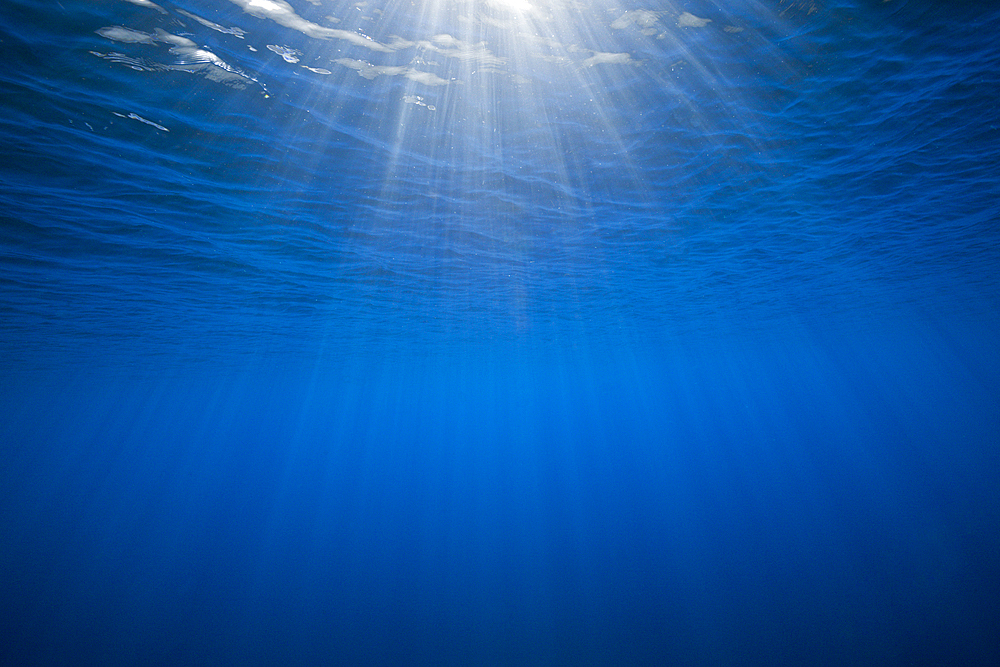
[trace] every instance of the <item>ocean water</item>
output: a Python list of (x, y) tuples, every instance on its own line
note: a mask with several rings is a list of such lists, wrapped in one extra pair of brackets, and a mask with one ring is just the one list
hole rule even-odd
[(342, 0), (2, 0), (0, 25), (0, 664), (20, 665), (1000, 665), (1000, 9), (987, 2), (878, 1)]

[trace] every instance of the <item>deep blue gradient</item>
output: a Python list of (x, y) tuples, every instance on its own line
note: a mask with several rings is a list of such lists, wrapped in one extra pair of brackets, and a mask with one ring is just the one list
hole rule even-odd
[(0, 575), (0, 663), (15, 665), (1000, 665), (1000, 11), (986, 3), (787, 1), (688, 2), (526, 1), (149, 0), (5, 0), (0, 7)]

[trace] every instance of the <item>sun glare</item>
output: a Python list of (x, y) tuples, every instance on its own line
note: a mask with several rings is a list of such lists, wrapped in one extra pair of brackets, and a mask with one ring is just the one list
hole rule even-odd
[(531, 4), (525, 0), (496, 0), (497, 4), (515, 12), (524, 12), (529, 11), (533, 8)]

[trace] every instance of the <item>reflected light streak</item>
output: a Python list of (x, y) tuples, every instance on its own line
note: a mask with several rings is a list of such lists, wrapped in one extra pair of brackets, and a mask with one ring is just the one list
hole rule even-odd
[[(388, 201), (395, 198), (394, 186), (415, 151), (428, 154), (435, 189), (457, 194), (480, 215), (495, 222), (505, 213), (537, 204), (557, 208), (562, 198), (569, 213), (589, 206), (588, 180), (586, 146), (579, 143), (581, 138), (597, 139), (620, 173), (630, 174), (634, 191), (638, 191), (639, 174), (629, 159), (621, 119), (635, 104), (626, 91), (641, 62), (625, 49), (623, 31), (611, 25), (622, 13), (598, 7), (595, 3), (553, 2), (540, 6), (520, 0), (489, 0), (485, 2), (429, 2), (422, 4), (418, 23), (429, 37), (393, 37), (388, 43), (400, 52), (411, 50), (410, 70), (398, 70), (407, 80), (401, 95), (411, 103), (400, 106), (393, 142), (393, 155), (384, 178), (383, 195)], [(547, 184), (550, 190), (540, 202), (518, 202), (510, 190), (544, 190)], [(414, 74), (425, 69), (446, 86), (435, 88)], [(349, 65), (365, 77), (377, 74), (363, 66)], [(419, 102), (433, 106), (437, 113), (430, 116)]]
[[(431, 86), (411, 75), (396, 77), (404, 102), (398, 105), (391, 155), (383, 175), (378, 200), (396, 211), (413, 211), (415, 225), (421, 228), (411, 236), (425, 246), (413, 250), (438, 268), (433, 280), (444, 291), (453, 285), (475, 285), (464, 307), (470, 314), (482, 311), (474, 291), (482, 289), (495, 296), (484, 308), (509, 319), (518, 332), (531, 328), (541, 266), (564, 259), (600, 271), (600, 257), (592, 253), (593, 248), (578, 240), (590, 234), (588, 223), (610, 207), (609, 182), (616, 182), (614, 195), (629, 206), (648, 207), (649, 196), (623, 137), (623, 124), (638, 103), (629, 93), (639, 62), (625, 48), (622, 33), (609, 25), (619, 15), (584, 3), (548, 2), (545, 6), (533, 6), (523, 0), (493, 0), (492, 2), (425, 2), (419, 11), (423, 36), (410, 34), (389, 41), (411, 57), (405, 66), (432, 73), (448, 85)], [(425, 184), (426, 193), (414, 202), (413, 183)], [(575, 301), (589, 298), (567, 290), (564, 298)], [(411, 221), (397, 218), (393, 224), (407, 227)], [(592, 248), (588, 257), (579, 256), (585, 247)], [(429, 320), (440, 313), (425, 313)]]
[[(773, 24), (775, 11), (751, 0), (734, 9), (710, 4), (698, 9), (668, 1), (625, 9), (609, 0), (553, 0), (543, 3), (514, 0), (379, 0), (337, 6), (337, 16), (325, 15), (304, 2), (280, 0), (229, 0), (249, 14), (290, 30), (286, 43), (266, 46), (293, 67), (331, 82), (314, 86), (298, 106), (325, 118), (331, 147), (343, 127), (338, 118), (351, 117), (350, 127), (385, 152), (385, 158), (367, 161), (369, 225), (399, 243), (421, 246), (420, 252), (450, 254), (453, 266), (470, 266), (470, 246), (493, 254), (492, 270), (501, 272), (521, 258), (526, 265), (544, 235), (551, 246), (563, 234), (576, 234), (575, 247), (580, 248), (579, 235), (635, 228), (646, 215), (662, 228), (664, 215), (672, 216), (661, 187), (646, 182), (647, 175), (673, 170), (672, 180), (697, 186), (706, 157), (689, 149), (727, 141), (728, 126), (710, 127), (705, 110), (711, 105), (714, 122), (751, 123), (740, 114), (739, 87), (728, 82), (725, 57), (754, 42), (756, 59), (769, 48), (747, 19)], [(681, 143), (687, 143), (688, 153), (669, 164)], [(643, 157), (654, 154), (656, 165), (640, 164)], [(655, 151), (645, 150), (647, 142), (658, 142)]]

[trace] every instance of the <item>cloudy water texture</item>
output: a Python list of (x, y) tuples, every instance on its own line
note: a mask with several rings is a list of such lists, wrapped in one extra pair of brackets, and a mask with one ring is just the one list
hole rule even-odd
[(0, 660), (11, 665), (730, 665), (990, 665), (1000, 663), (1000, 187), (1000, 10), (985, 2), (775, 0), (622, 2), (607, 0), (194, 0), (3, 0), (0, 10)]

